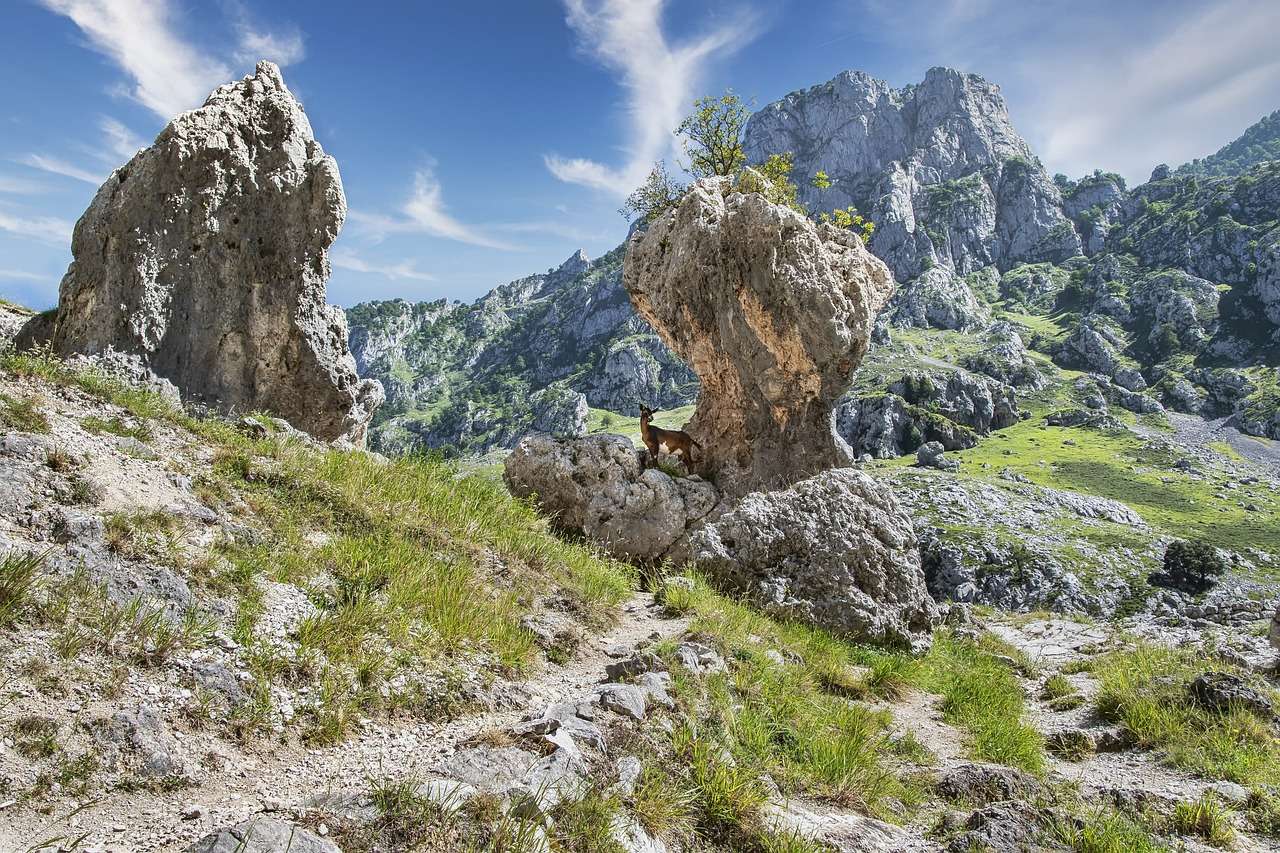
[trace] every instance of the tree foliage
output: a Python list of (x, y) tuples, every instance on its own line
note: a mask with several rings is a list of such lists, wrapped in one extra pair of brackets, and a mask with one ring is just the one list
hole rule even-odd
[[(794, 159), (791, 152), (775, 153), (761, 163), (748, 166), (742, 139), (750, 111), (747, 104), (730, 89), (718, 97), (703, 97), (694, 101), (694, 111), (681, 122), (675, 132), (680, 138), (689, 163), (684, 170), (695, 180), (716, 176), (732, 178), (736, 191), (759, 193), (771, 202), (787, 206), (804, 216), (811, 215), (798, 198), (799, 188), (792, 178)], [(618, 212), (626, 218), (651, 222), (676, 205), (689, 186), (672, 177), (661, 161), (656, 163), (643, 184), (630, 194)], [(874, 231), (874, 223), (862, 217), (853, 206), (818, 215), (817, 220), (856, 232), (865, 243)], [(811, 176), (810, 185), (824, 191), (833, 185), (825, 170)]]
[(1202, 540), (1175, 540), (1167, 546), (1163, 560), (1164, 573), (1178, 584), (1203, 588), (1209, 585), (1211, 579), (1225, 573), (1228, 567), (1226, 561), (1214, 546)]
[(679, 201), (687, 187), (669, 174), (664, 162), (660, 161), (655, 164), (644, 183), (630, 194), (618, 212), (626, 219), (640, 218), (647, 223), (651, 222), (671, 208)]
[(697, 179), (714, 176), (736, 176), (747, 160), (742, 144), (742, 137), (750, 112), (749, 108), (732, 90), (728, 90), (718, 98), (707, 96), (694, 101), (694, 112), (683, 120), (675, 132), (683, 139), (684, 150), (689, 160), (689, 172)]

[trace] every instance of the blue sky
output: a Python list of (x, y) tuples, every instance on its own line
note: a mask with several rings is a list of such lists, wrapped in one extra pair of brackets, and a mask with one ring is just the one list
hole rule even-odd
[(1136, 2), (1089, 0), (493, 0), (488, 3), (315, 0), (0, 0), (0, 126), (0, 295), (41, 309), (56, 302), (57, 284), (70, 259), (69, 232), (101, 181), (181, 110), (197, 107), (216, 84), (248, 74), (257, 58), (275, 59), (306, 108), (320, 141), (339, 162), (352, 214), (335, 247), (329, 299), (345, 306), (370, 298), (474, 298), (499, 283), (558, 264), (580, 246), (594, 257), (619, 243), (627, 227), (615, 208), (654, 159), (672, 155), (670, 131), (694, 97), (731, 87), (760, 105), (853, 68), (902, 84), (917, 82), (933, 64), (979, 73), (1003, 86), (1014, 121), (1051, 170), (1076, 176), (1096, 168), (1117, 170), (1136, 183), (1158, 162), (1178, 163), (1212, 151), (1280, 104), (1280, 4), (1270, 0)]

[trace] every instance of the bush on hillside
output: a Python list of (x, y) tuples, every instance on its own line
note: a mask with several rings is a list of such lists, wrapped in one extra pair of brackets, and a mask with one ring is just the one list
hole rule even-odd
[(1216, 577), (1225, 573), (1228, 567), (1227, 562), (1213, 545), (1203, 540), (1175, 540), (1167, 546), (1163, 560), (1163, 573), (1170, 583), (1182, 588), (1203, 589), (1211, 585)]

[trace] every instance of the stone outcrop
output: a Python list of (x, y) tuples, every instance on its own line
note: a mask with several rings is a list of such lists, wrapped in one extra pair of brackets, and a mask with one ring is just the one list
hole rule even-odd
[(690, 536), (691, 557), (698, 567), (727, 588), (746, 595), (771, 614), (810, 623), (860, 641), (917, 646), (927, 645), (931, 628), (937, 619), (937, 609), (926, 588), (911, 518), (886, 486), (858, 470), (842, 469), (822, 473), (782, 491), (750, 493), (734, 508)]
[(891, 458), (912, 452), (927, 442), (938, 442), (947, 450), (960, 450), (976, 446), (980, 438), (976, 432), (941, 415), (910, 404), (897, 394), (887, 393), (847, 397), (840, 402), (835, 413), (836, 430), (857, 456), (869, 455), (875, 458)]
[(324, 303), (329, 249), (346, 217), (346, 202), (336, 162), (316, 142), (306, 114), (286, 86), (276, 65), (263, 61), (252, 76), (216, 89), (202, 107), (173, 119), (155, 141), (107, 179), (76, 226), (72, 246), (74, 259), (61, 284), (56, 320), (42, 327), (59, 355), (96, 354), (111, 350), (141, 357), (153, 372), (176, 385), (186, 400), (226, 411), (267, 410), (321, 439), (364, 443), (367, 424), (384, 395), (377, 381), (359, 379), (347, 343), (347, 327), (342, 311)]
[(984, 347), (982, 351), (969, 356), (962, 360), (962, 365), (971, 371), (983, 374), (1007, 385), (1037, 390), (1044, 386), (1046, 378), (1030, 355), (1020, 334), (1011, 324), (1005, 321), (999, 321), (991, 325), (985, 332), (983, 337)]
[(989, 311), (976, 297), (966, 282), (949, 269), (939, 266), (928, 270), (922, 275), (901, 287), (892, 301), (888, 314), (895, 325), (908, 327), (937, 328), (962, 331), (986, 326), (990, 321)]
[(505, 461), (504, 478), (511, 491), (519, 497), (535, 496), (543, 510), (554, 517), (561, 528), (583, 535), (623, 559), (680, 561), (686, 553), (687, 534), (719, 509), (720, 497), (714, 486), (696, 477), (672, 477), (658, 468), (643, 467), (640, 454), (628, 439), (608, 434), (572, 439), (558, 439), (540, 434), (523, 439)]
[(771, 203), (760, 194), (737, 192), (728, 179), (706, 179), (690, 189), (679, 204), (629, 243), (623, 282), (638, 312), (699, 377), (702, 395), (688, 430), (701, 444), (706, 473), (714, 475), (722, 490), (738, 496), (753, 488), (783, 487), (806, 476), (850, 461), (849, 447), (832, 430), (832, 411), (866, 352), (874, 317), (893, 291), (893, 278), (885, 265), (869, 253), (854, 233), (818, 224), (784, 206)]
[(268, 816), (259, 815), (234, 826), (213, 832), (187, 848), (187, 853), (289, 853), (341, 853), (340, 848), (332, 841), (316, 834), (307, 828)]

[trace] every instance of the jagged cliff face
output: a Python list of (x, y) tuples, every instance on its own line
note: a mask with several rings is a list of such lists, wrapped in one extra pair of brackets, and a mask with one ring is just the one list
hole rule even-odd
[(381, 378), (388, 391), (388, 402), (371, 431), (371, 445), (388, 452), (419, 447), (452, 447), (472, 453), (510, 446), (532, 430), (566, 434), (580, 433), (588, 406), (635, 414), (641, 403), (664, 408), (686, 404), (696, 393), (696, 379), (635, 314), (621, 285), (622, 256), (620, 248), (592, 262), (580, 250), (555, 269), (505, 284), (470, 305), (441, 301), (414, 304), (399, 300), (361, 304), (349, 310), (352, 350), (362, 376)]
[[(991, 264), (1006, 268), (1019, 261), (1064, 259), (1080, 251), (1079, 238), (1063, 213), (1060, 193), (1011, 124), (998, 87), (976, 76), (935, 67), (920, 84), (898, 90), (861, 72), (845, 72), (823, 85), (792, 94), (763, 108), (751, 118), (746, 130), (745, 147), (749, 162), (761, 162), (774, 153), (793, 152), (801, 199), (813, 211), (854, 205), (878, 224), (870, 249), (887, 262), (900, 281), (909, 281), (936, 264), (965, 274)], [(808, 181), (820, 169), (833, 181), (828, 189), (815, 189)]]

